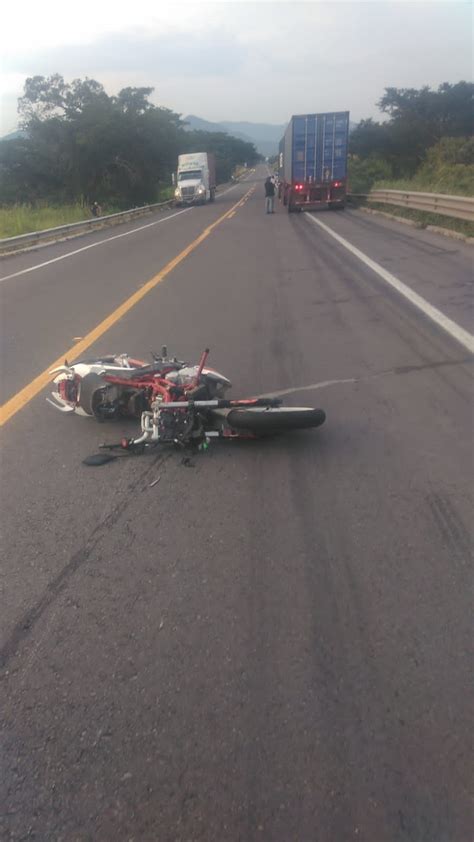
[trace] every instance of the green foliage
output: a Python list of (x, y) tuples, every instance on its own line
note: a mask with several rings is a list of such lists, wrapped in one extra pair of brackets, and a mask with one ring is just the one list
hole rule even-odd
[(83, 201), (88, 204), (95, 200), (103, 204), (112, 202), (122, 208), (158, 201), (162, 190), (171, 183), (171, 174), (176, 168), (178, 153), (188, 151), (211, 151), (216, 153), (218, 182), (227, 180), (236, 164), (255, 161), (258, 157), (254, 146), (224, 133), (186, 132), (180, 115), (168, 109), (155, 106), (149, 101), (153, 88), (124, 88), (115, 96), (109, 96), (98, 82), (88, 78), (67, 84), (59, 73), (49, 77), (37, 76), (26, 79), (23, 96), (19, 99), (19, 113), (25, 136), (0, 143), (0, 204), (49, 202), (67, 204)]
[[(91, 218), (91, 213), (81, 203), (66, 205), (56, 207), (48, 205), (33, 207), (29, 205), (16, 205), (0, 208), (0, 238), (16, 236), (38, 230), (42, 230)], [(110, 208), (107, 212), (113, 212)]]
[(464, 81), (454, 84), (442, 83), (436, 92), (426, 86), (420, 89), (406, 89), (386, 88), (385, 93), (378, 104), (382, 112), (389, 114), (392, 124), (403, 122), (411, 125), (419, 131), (424, 132), (428, 146), (445, 136), (458, 137), (473, 134), (474, 124), (472, 101), (474, 90), (474, 84)]
[(444, 137), (435, 145), (428, 150), (423, 168), (427, 170), (432, 169), (438, 169), (445, 165), (474, 165), (474, 138), (470, 137)]
[(360, 158), (352, 156), (349, 160), (348, 169), (349, 188), (351, 193), (365, 193), (369, 192), (375, 182), (381, 179), (386, 179), (392, 177), (392, 170), (390, 164), (383, 159), (374, 157)]
[(180, 146), (180, 153), (195, 151), (205, 151), (214, 153), (216, 160), (216, 179), (218, 183), (229, 181), (236, 166), (245, 162), (253, 164), (260, 158), (253, 144), (234, 137), (222, 132), (206, 132), (195, 130), (184, 134)]
[(416, 190), (427, 192), (474, 196), (474, 142), (472, 138), (455, 138), (445, 137), (427, 151), (425, 160), (412, 179), (401, 179), (395, 180), (382, 176), (372, 185), (376, 188)]
[[(372, 185), (400, 184), (409, 180), (410, 188), (473, 195), (472, 172), (470, 168), (474, 163), (474, 154), (472, 98), (474, 93), (474, 84), (462, 81), (456, 84), (443, 83), (436, 92), (425, 86), (419, 90), (387, 88), (378, 104), (381, 110), (388, 115), (388, 120), (382, 124), (372, 120), (362, 120), (350, 135), (350, 152), (354, 160), (353, 165), (356, 181), (351, 180), (351, 189), (357, 192), (354, 183)], [(372, 159), (386, 163), (388, 171), (370, 179), (374, 166)]]

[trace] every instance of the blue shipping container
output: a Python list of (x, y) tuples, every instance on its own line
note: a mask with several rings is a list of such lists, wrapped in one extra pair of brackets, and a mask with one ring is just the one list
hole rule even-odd
[(349, 131), (349, 112), (324, 113), (292, 116), (283, 139), (283, 173), (285, 181), (289, 183), (299, 182), (326, 183), (336, 180), (344, 180), (347, 174), (348, 135)]

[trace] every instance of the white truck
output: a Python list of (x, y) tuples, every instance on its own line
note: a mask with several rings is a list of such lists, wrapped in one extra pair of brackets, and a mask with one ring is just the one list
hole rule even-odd
[(175, 204), (179, 206), (186, 204), (204, 204), (208, 201), (214, 201), (216, 189), (215, 164), (215, 159), (212, 153), (201, 152), (183, 154), (178, 157), (178, 163), (175, 194)]

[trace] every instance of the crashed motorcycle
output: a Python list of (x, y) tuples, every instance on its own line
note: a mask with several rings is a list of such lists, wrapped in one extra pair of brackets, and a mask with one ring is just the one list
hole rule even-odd
[(71, 365), (67, 363), (51, 371), (55, 388), (48, 402), (64, 413), (74, 413), (99, 420), (134, 418), (140, 419), (141, 433), (133, 438), (123, 438), (118, 445), (102, 445), (107, 448), (117, 447), (130, 453), (143, 453), (146, 449), (160, 444), (193, 445), (205, 450), (212, 438), (247, 439), (320, 426), (325, 420), (324, 410), (307, 407), (283, 407), (281, 399), (273, 397), (259, 397), (232, 401), (224, 396), (232, 384), (229, 379), (214, 369), (206, 367), (209, 349), (204, 351), (198, 364), (192, 365), (168, 355), (167, 347), (163, 346), (161, 354), (152, 354), (152, 362), (148, 364), (124, 354), (105, 356), (98, 359), (83, 359)]

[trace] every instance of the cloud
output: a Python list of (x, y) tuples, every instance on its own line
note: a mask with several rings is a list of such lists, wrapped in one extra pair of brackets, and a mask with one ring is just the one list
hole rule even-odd
[[(380, 117), (376, 105), (386, 86), (407, 87), (436, 86), (444, 81), (455, 82), (471, 76), (472, 53), (470, 29), (471, 11), (468, 2), (382, 2), (305, 2), (270, 0), (266, 2), (160, 2), (156, 0), (140, 0), (140, 27), (136, 27), (137, 12), (126, 0), (82, 0), (72, 24), (61, 14), (62, 0), (46, 0), (47, 7), (56, 11), (48, 15), (40, 6), (18, 29), (16, 40), (6, 28), (0, 36), (4, 45), (5, 101), (3, 120), (8, 131), (12, 122), (11, 98), (20, 96), (25, 76), (58, 72), (68, 79), (89, 76), (100, 81), (111, 94), (127, 86), (155, 86), (154, 101), (184, 114), (192, 113), (211, 120), (247, 120), (276, 123), (284, 123), (292, 113), (324, 110), (349, 109), (356, 120), (367, 116)], [(6, 16), (19, 21), (21, 6), (7, 5)]]
[(138, 31), (115, 33), (103, 36), (92, 43), (53, 47), (43, 51), (33, 51), (8, 57), (4, 64), (5, 69), (30, 75), (47, 75), (57, 72), (66, 77), (120, 73), (124, 78), (131, 73), (149, 74), (152, 78), (162, 74), (173, 77), (228, 75), (240, 71), (245, 61), (245, 54), (235, 38), (230, 37), (226, 33), (216, 32), (207, 35), (202, 33), (171, 37), (165, 34), (151, 35)]

